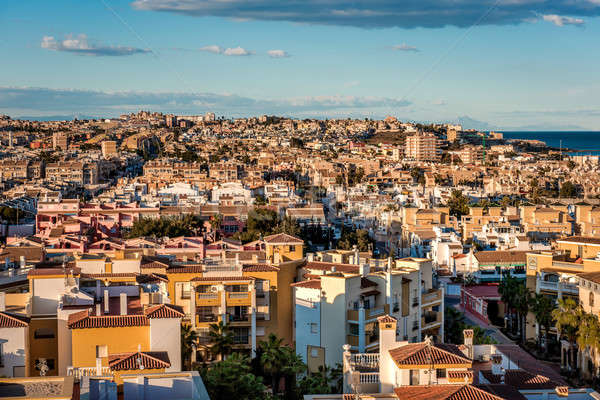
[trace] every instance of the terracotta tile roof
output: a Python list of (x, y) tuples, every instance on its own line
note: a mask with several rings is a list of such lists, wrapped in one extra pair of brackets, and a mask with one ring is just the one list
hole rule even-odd
[(30, 318), (23, 315), (20, 315), (7, 312), (0, 312), (0, 328), (20, 328), (29, 326)]
[(165, 269), (169, 267), (169, 264), (160, 262), (158, 261), (148, 261), (150, 262), (146, 262), (140, 265), (140, 268), (158, 268)]
[(236, 276), (209, 276), (205, 277), (204, 276), (200, 277), (196, 277), (190, 280), (193, 281), (215, 282), (222, 281), (253, 281), (256, 279), (252, 277)]
[(471, 383), (473, 380), (473, 371), (468, 370), (464, 370), (462, 371), (449, 371), (447, 372), (447, 376), (449, 380), (459, 380), (463, 383), (466, 376)]
[(600, 245), (600, 238), (596, 237), (571, 236), (573, 237), (567, 237), (559, 239), (557, 239), (557, 242), (563, 242), (580, 243), (589, 244)]
[(315, 289), (321, 289), (321, 281), (317, 279), (305, 281), (300, 282), (291, 284), (292, 287), (306, 288)]
[(243, 268), (243, 272), (276, 272), (280, 270), (280, 268), (266, 264), (262, 263), (258, 264), (244, 264)]
[(166, 271), (167, 274), (183, 273), (202, 273), (204, 270), (204, 266), (200, 264), (193, 264), (191, 265), (169, 267)]
[(377, 287), (378, 285), (378, 284), (372, 281), (367, 278), (363, 277), (361, 277), (361, 289), (363, 289), (371, 287)]
[[(562, 385), (562, 383), (554, 382), (547, 377), (539, 374), (535, 375), (523, 370), (505, 370), (504, 384), (512, 386), (519, 390), (538, 389), (553, 389)], [(494, 384), (501, 384), (501, 375), (493, 375), (491, 371), (481, 371), (481, 372), (485, 379)]]
[(140, 274), (136, 273), (81, 273), (81, 277), (84, 278), (92, 278), (96, 279), (109, 278), (135, 278)]
[(83, 311), (71, 314), (68, 319), (68, 327), (72, 329), (99, 328), (123, 327), (144, 326), (149, 326), (149, 319), (144, 315), (103, 315), (99, 316), (91, 315), (89, 309)]
[(565, 387), (567, 384), (563, 377), (555, 369), (544, 362), (536, 359), (517, 345), (513, 344), (496, 344), (496, 349), (507, 357), (521, 369), (529, 372), (533, 374), (540, 374), (547, 377), (556, 383), (560, 383)]
[(509, 400), (526, 400), (528, 399), (515, 388), (509, 385), (501, 384), (487, 384), (483, 385), (479, 384), (480, 385), (475, 385), (476, 387), (484, 390), (501, 398)]
[[(109, 367), (112, 371), (133, 370), (139, 370), (141, 365), (146, 369), (158, 369), (169, 368), (171, 365), (168, 354), (165, 350), (161, 352), (137, 352), (114, 354), (109, 355), (108, 362)], [(139, 358), (140, 363), (137, 362)]]
[(433, 364), (433, 368), (445, 368), (441, 366), (456, 365), (471, 365), (472, 361), (464, 356), (464, 355), (456, 345), (446, 344), (435, 344), (428, 346), (424, 343), (417, 343), (413, 344), (408, 344), (388, 351), (399, 368), (409, 368), (413, 366), (425, 366), (429, 367)]
[(179, 306), (168, 304), (161, 304), (148, 307), (144, 311), (146, 317), (151, 318), (183, 318), (185, 314), (183, 313), (183, 309)]
[(505, 400), (501, 397), (497, 396), (477, 387), (470, 385), (435, 385), (413, 386), (407, 386), (395, 388), (394, 392), (399, 399), (421, 400)]
[(271, 244), (304, 244), (304, 241), (302, 239), (283, 233), (278, 233), (280, 234), (276, 234), (264, 237), (264, 242)]
[(531, 251), (480, 251), (473, 254), (479, 263), (487, 264), (492, 263), (526, 263), (527, 253), (531, 253)]
[(39, 268), (33, 269), (28, 272), (28, 277), (36, 276), (59, 275), (64, 275), (66, 271), (68, 275), (71, 271), (75, 275), (79, 275), (81, 271), (79, 268), (74, 267), (70, 267), (65, 269), (61, 268)]
[(393, 323), (398, 321), (395, 318), (388, 315), (386, 315), (384, 316), (378, 317), (377, 319), (380, 324), (385, 323)]
[(584, 273), (578, 274), (579, 278), (596, 283), (600, 283), (600, 272), (587, 272), (589, 273)]
[(350, 264), (336, 263), (315, 261), (311, 261), (306, 263), (305, 268), (308, 269), (312, 269), (326, 271), (332, 271), (333, 268), (335, 268), (336, 272), (353, 273), (359, 273), (359, 265)]

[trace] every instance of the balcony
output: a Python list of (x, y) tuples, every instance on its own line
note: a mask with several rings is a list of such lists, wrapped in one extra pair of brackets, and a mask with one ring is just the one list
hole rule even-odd
[(197, 320), (196, 320), (198, 324), (210, 322), (211, 323), (215, 323), (219, 321), (219, 316), (216, 314), (197, 314)]
[[(384, 315), (389, 314), (389, 305), (384, 305), (367, 309), (364, 310), (365, 314), (365, 321), (372, 320)], [(347, 310), (347, 321), (359, 321), (359, 314), (360, 310)]]
[(423, 314), (421, 321), (422, 330), (423, 329), (428, 329), (433, 327), (439, 324), (441, 324), (442, 320), (441, 312), (427, 311)]
[(196, 298), (196, 304), (200, 306), (220, 306), (221, 301), (221, 297), (220, 293), (197, 293)]
[(421, 306), (430, 305), (441, 302), (442, 298), (442, 291), (439, 289), (431, 289), (421, 294)]
[(226, 302), (227, 306), (246, 305), (251, 305), (251, 299), (250, 292), (226, 292)]
[(230, 323), (250, 323), (250, 314), (247, 313), (243, 314), (234, 314), (228, 313), (227, 316), (227, 321)]

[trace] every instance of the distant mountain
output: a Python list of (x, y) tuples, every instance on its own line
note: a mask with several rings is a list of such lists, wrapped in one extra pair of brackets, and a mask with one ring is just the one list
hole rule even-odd
[(468, 116), (459, 116), (457, 119), (457, 123), (461, 124), (464, 129), (474, 129), (482, 131), (490, 131), (494, 130), (505, 131), (585, 131), (590, 130), (577, 125), (563, 124), (543, 123), (520, 126), (501, 126), (492, 124), (474, 119)]
[(76, 118), (81, 120), (88, 119), (96, 119), (100, 117), (98, 117), (83, 115), (53, 115), (49, 116), (22, 116), (14, 117), (13, 119), (27, 120), (36, 121), (55, 121), (72, 120)]
[(456, 119), (458, 124), (462, 125), (463, 129), (475, 129), (477, 130), (488, 131), (496, 129), (498, 128), (486, 122), (480, 121), (472, 118), (468, 116), (460, 116)]

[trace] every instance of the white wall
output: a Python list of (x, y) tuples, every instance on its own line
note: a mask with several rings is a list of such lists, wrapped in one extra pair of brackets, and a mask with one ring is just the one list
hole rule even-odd
[(7, 377), (13, 377), (13, 367), (25, 367), (26, 363), (26, 342), (28, 335), (28, 328), (0, 328), (0, 342), (2, 345), (2, 358), (4, 366), (0, 368), (0, 375), (3, 375)]
[[(297, 300), (295, 306), (295, 332), (296, 354), (300, 356), (306, 364), (307, 360), (307, 346), (321, 346), (321, 317), (320, 290), (307, 288), (295, 287), (295, 297)], [(317, 328), (316, 333), (311, 333), (311, 324), (316, 324)], [(302, 301), (312, 302), (312, 307)]]
[(172, 371), (176, 372), (181, 371), (182, 366), (181, 361), (181, 335), (180, 337), (181, 322), (181, 318), (150, 318), (150, 347), (151, 351), (167, 351), (171, 365), (172, 366), (165, 371)]
[(122, 376), (123, 380), (124, 400), (131, 400), (159, 399), (184, 400), (209, 400), (205, 387), (197, 372), (192, 372), (189, 377), (180, 375), (176, 376), (154, 377), (158, 374), (151, 374), (135, 376), (129, 375)]
[(347, 312), (346, 283), (347, 279), (324, 276), (321, 279), (323, 292), (325, 292), (324, 300), (321, 303), (321, 310), (323, 323), (321, 329), (321, 339), (322, 347), (327, 348), (325, 362), (329, 367), (334, 367), (336, 363), (342, 363), (342, 359), (343, 351), (342, 346), (346, 344), (347, 326), (346, 318)]
[(69, 315), (81, 311), (81, 309), (69, 309), (65, 310), (59, 309), (57, 313), (57, 332), (58, 354), (58, 376), (67, 376), (67, 367), (72, 366), (72, 332), (67, 325)]
[(105, 272), (105, 262), (104, 258), (99, 260), (84, 260), (76, 262), (76, 266), (81, 269), (81, 273), (97, 274)]
[(126, 260), (113, 260), (112, 269), (112, 273), (140, 273), (140, 259), (134, 259), (130, 260), (128, 259)]
[(64, 292), (65, 285), (65, 281), (63, 277), (59, 278), (41, 278), (33, 279), (33, 287), (32, 302), (33, 306), (32, 313), (35, 315), (43, 314), (56, 315), (58, 303), (58, 295)]

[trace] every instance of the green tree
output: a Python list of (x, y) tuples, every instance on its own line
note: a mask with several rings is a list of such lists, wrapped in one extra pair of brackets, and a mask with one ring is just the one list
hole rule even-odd
[(517, 280), (517, 279), (510, 275), (506, 275), (500, 283), (498, 287), (498, 291), (501, 297), (501, 301), (506, 305), (506, 310), (508, 314), (509, 324), (510, 324), (507, 328), (512, 331), (514, 331), (514, 312), (516, 305), (516, 299), (518, 288), (522, 283)]
[[(582, 313), (580, 319), (577, 337), (577, 344), (580, 350), (589, 349), (591, 359), (594, 360), (594, 364), (597, 365), (598, 354), (598, 350), (600, 346), (600, 324), (597, 315), (586, 313)], [(596, 376), (596, 371), (592, 371), (593, 375)]]
[(566, 181), (561, 185), (559, 195), (564, 198), (572, 198), (577, 197), (577, 189), (574, 184), (569, 181)]
[(543, 350), (547, 351), (547, 341), (549, 337), (549, 331), (553, 324), (553, 320), (552, 313), (556, 307), (554, 300), (548, 297), (538, 293), (531, 300), (531, 310), (538, 324), (544, 332), (544, 340), (539, 340), (538, 344), (544, 343)]
[(569, 343), (571, 344), (570, 357), (573, 370), (576, 369), (575, 363), (574, 350), (578, 335), (578, 330), (581, 318), (581, 308), (572, 298), (563, 298), (558, 300), (558, 307), (550, 313), (556, 322), (555, 325), (558, 332), (561, 336), (566, 338)]
[(463, 313), (453, 307), (445, 307), (444, 312), (444, 331), (446, 342), (456, 344), (461, 344), (463, 340), (462, 328), (465, 324), (465, 318)]
[(531, 292), (522, 282), (517, 288), (515, 299), (515, 309), (517, 313), (519, 324), (519, 330), (520, 334), (521, 342), (525, 342), (526, 330), (526, 319), (529, 309), (531, 302)]
[(232, 330), (230, 326), (223, 323), (223, 321), (218, 322), (210, 324), (209, 329), (208, 335), (211, 339), (212, 345), (210, 348), (211, 353), (216, 357), (218, 356), (221, 360), (226, 356), (231, 353), (232, 348), (234, 340), (233, 339), (233, 334)]
[(453, 190), (447, 204), (450, 210), (450, 214), (459, 217), (463, 215), (467, 215), (469, 212), (469, 203), (470, 201), (468, 197), (463, 195), (462, 191), (458, 190)]
[(188, 369), (191, 369), (192, 357), (191, 357), (195, 347), (197, 346), (198, 337), (196, 333), (189, 324), (181, 324), (181, 355), (183, 364), (188, 366)]
[(262, 400), (267, 398), (266, 389), (261, 377), (258, 377), (251, 373), (250, 361), (249, 358), (238, 353), (234, 353), (227, 359), (214, 364), (209, 368), (202, 371), (202, 377), (210, 398), (213, 400), (229, 400), (233, 399), (256, 400)]
[(282, 370), (286, 360), (285, 353), (283, 349), (283, 339), (277, 337), (274, 333), (270, 333), (266, 341), (261, 341), (259, 345), (261, 349), (261, 363), (263, 371), (270, 376), (272, 384), (272, 390), (274, 395), (277, 395), (279, 387), (279, 381), (282, 375)]

